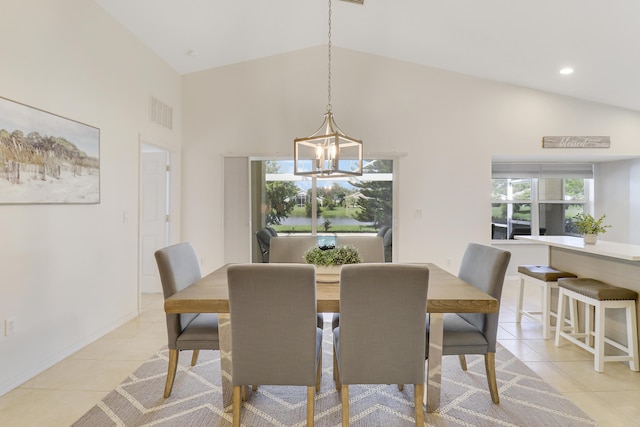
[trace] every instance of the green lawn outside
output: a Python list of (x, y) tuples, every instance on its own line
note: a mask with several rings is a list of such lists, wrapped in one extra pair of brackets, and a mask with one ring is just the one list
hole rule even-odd
[[(356, 213), (360, 211), (360, 208), (354, 208), (336, 207), (332, 210), (326, 209), (321, 209), (321, 215), (325, 218), (349, 217), (353, 218)], [(307, 216), (305, 207), (296, 206), (290, 214), (289, 217), (305, 217)]]
[(295, 206), (292, 212), (291, 212), (289, 216), (294, 217), (306, 217), (306, 210), (304, 206), (303, 207)]
[(565, 218), (570, 219), (574, 218), (577, 214), (585, 212), (584, 211), (584, 207), (583, 205), (579, 205), (573, 204), (574, 205), (569, 205), (565, 213)]
[[(321, 209), (321, 214), (323, 219), (330, 221), (335, 218), (345, 218), (352, 217), (361, 209), (357, 208), (336, 207), (332, 210), (326, 209)], [(341, 233), (358, 233), (365, 232), (367, 233), (379, 231), (375, 227), (360, 225), (331, 225), (326, 232)], [(309, 218), (309, 225), (273, 225), (272, 227), (279, 233), (311, 233), (311, 218)], [(307, 218), (305, 207), (296, 206), (289, 216), (299, 218)], [(317, 232), (325, 232), (325, 230), (322, 224), (323, 221), (319, 219), (318, 223)]]
[[(365, 226), (335, 226), (331, 225), (327, 231), (327, 232), (340, 233), (360, 233), (364, 232), (369, 233), (374, 233), (378, 231), (375, 227)], [(307, 225), (296, 226), (282, 225), (277, 225), (271, 226), (279, 233), (311, 233), (311, 224)], [(324, 226), (318, 225), (317, 230), (319, 232), (325, 232)]]

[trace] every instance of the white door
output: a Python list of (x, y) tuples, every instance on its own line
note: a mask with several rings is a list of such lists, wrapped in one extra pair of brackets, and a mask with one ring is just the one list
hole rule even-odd
[(151, 293), (162, 292), (161, 284), (156, 262), (154, 256), (156, 250), (168, 245), (168, 196), (167, 192), (168, 170), (168, 153), (164, 151), (148, 152), (141, 151), (140, 180), (140, 240), (141, 262), (141, 281), (140, 292), (145, 293)]

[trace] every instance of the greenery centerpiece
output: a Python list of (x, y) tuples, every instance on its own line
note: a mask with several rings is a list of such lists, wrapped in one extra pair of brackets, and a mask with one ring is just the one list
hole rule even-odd
[(338, 274), (340, 266), (347, 264), (352, 264), (361, 263), (362, 259), (357, 248), (352, 245), (340, 245), (330, 248), (312, 247), (304, 254), (304, 262), (315, 265), (319, 274)]
[(596, 220), (592, 215), (581, 213), (574, 217), (574, 222), (578, 230), (583, 234), (585, 243), (590, 244), (596, 243), (598, 234), (605, 233), (610, 226), (603, 223), (606, 216), (604, 214)]

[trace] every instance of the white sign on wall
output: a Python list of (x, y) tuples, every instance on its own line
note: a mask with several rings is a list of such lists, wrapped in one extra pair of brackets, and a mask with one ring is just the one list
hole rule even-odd
[(606, 136), (545, 136), (543, 139), (543, 148), (610, 148), (610, 137)]

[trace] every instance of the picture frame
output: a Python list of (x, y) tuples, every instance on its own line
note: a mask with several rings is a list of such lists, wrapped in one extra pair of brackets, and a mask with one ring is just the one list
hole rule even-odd
[(0, 97), (0, 204), (100, 204), (100, 129), (89, 125), (2, 97)]

